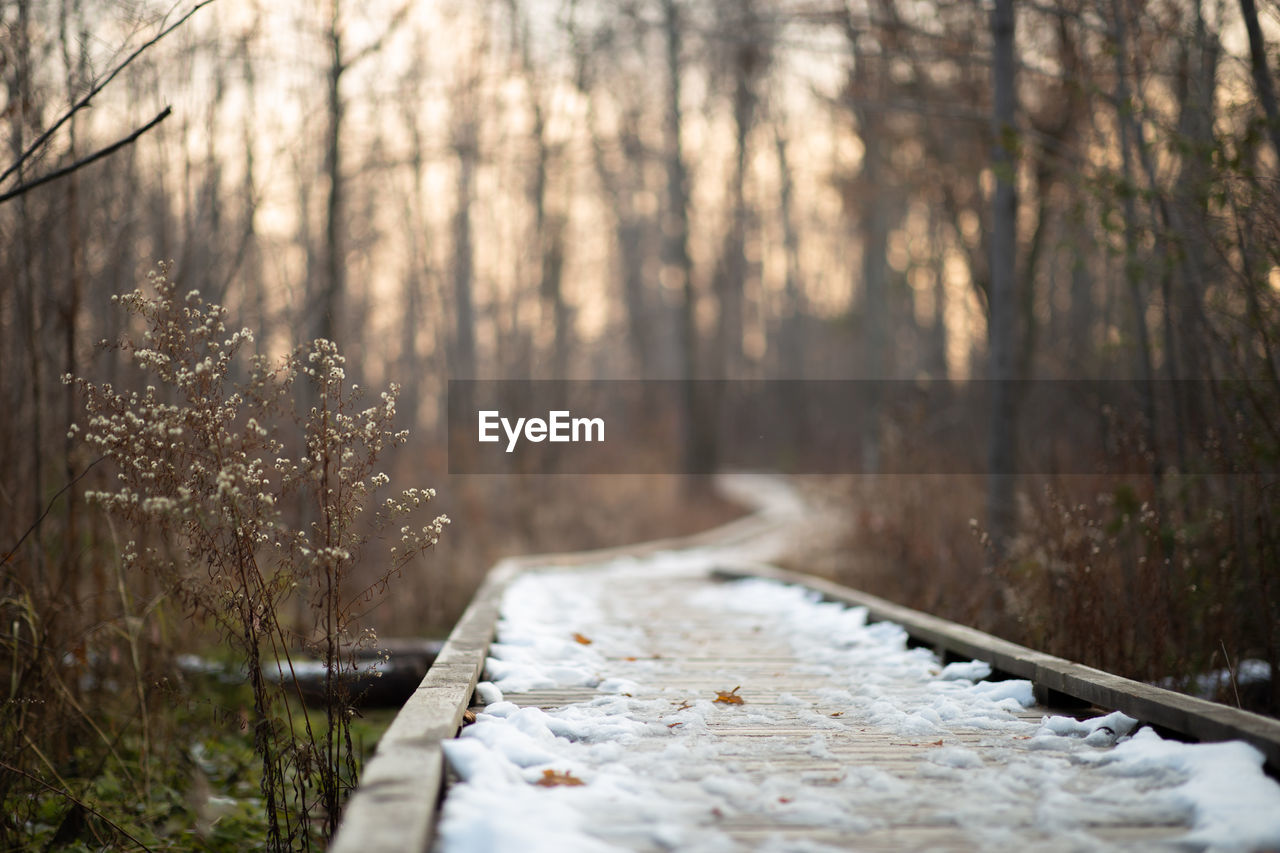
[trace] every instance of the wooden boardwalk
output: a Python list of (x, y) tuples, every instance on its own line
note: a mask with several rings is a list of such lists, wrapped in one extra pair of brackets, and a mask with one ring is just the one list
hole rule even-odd
[[(738, 687), (745, 704), (721, 706), (695, 740), (709, 758), (738, 782), (763, 790), (772, 784), (782, 807), (771, 811), (725, 810), (702, 814), (700, 825), (749, 849), (767, 841), (779, 849), (812, 850), (804, 844), (861, 850), (986, 850), (999, 848), (1001, 839), (1016, 838), (1023, 849), (1085, 850), (1107, 843), (1157, 848), (1186, 834), (1186, 826), (1177, 814), (1134, 821), (1101, 813), (1064, 841), (1055, 837), (1055, 825), (1044, 822), (1037, 793), (1029, 784), (999, 804), (967, 797), (965, 789), (980, 769), (990, 772), (1011, 764), (1017, 750), (1029, 755), (1030, 739), (961, 727), (938, 734), (907, 735), (861, 723), (824, 697), (822, 690), (852, 687), (823, 677), (785, 641), (785, 627), (763, 615), (726, 613), (695, 606), (724, 583), (707, 574), (655, 583), (640, 574), (612, 584), (603, 617), (578, 626), (583, 632), (608, 624), (642, 639), (624, 655), (609, 655), (600, 676), (640, 681), (651, 691), (695, 702)], [(599, 699), (597, 688), (559, 689), (506, 694), (507, 701), (552, 711)], [(665, 849), (637, 827), (627, 827), (623, 817), (598, 826), (601, 842), (642, 851)], [(839, 820), (823, 812), (836, 791), (862, 797), (862, 805)], [(866, 771), (872, 771), (879, 786), (893, 791), (889, 796), (869, 796), (846, 783)], [(1015, 715), (1035, 725), (1047, 714), (1096, 712), (1034, 705)], [(931, 761), (935, 755), (959, 752), (982, 762), (959, 769)], [(803, 806), (810, 791), (819, 794), (812, 817), (784, 806)], [(662, 750), (668, 744), (656, 737), (628, 748)], [(815, 713), (833, 722), (830, 726), (815, 727)], [(1092, 784), (1085, 772), (1072, 785)], [(900, 790), (879, 774), (904, 783)], [(815, 750), (814, 735), (820, 735), (821, 750)]]
[[(623, 780), (659, 805), (636, 809), (604, 798), (598, 818), (582, 830), (603, 849), (934, 850), (1200, 849), (1186, 840), (1194, 816), (1178, 802), (1178, 774), (1119, 779), (1095, 758), (1104, 750), (1035, 736), (1042, 717), (1052, 714), (1096, 715), (1122, 706), (1143, 721), (1198, 737), (1247, 737), (1275, 760), (1280, 724), (1121, 680), (809, 578), (827, 598), (867, 608), (873, 619), (891, 616), (942, 659), (986, 658), (1009, 676), (1034, 679), (1040, 704), (1005, 713), (1008, 724), (974, 725), (972, 719), (913, 732), (875, 717), (878, 698), (917, 711), (937, 699), (929, 682), (879, 677), (873, 689), (849, 682), (848, 673), (819, 665), (794, 640), (795, 626), (770, 613), (726, 607), (732, 578), (756, 574), (798, 580), (750, 561), (786, 549), (785, 535), (795, 535), (798, 513), (776, 505), (743, 523), (690, 541), (506, 564), (492, 575), (419, 690), (380, 743), (333, 847), (337, 852), (424, 851), (432, 845), (439, 817), (437, 794), (443, 787), (445, 830), (455, 810), (438, 745), (459, 730), (463, 710), (484, 711), (473, 690), (493, 636), (501, 598), (515, 578), (550, 570), (566, 590), (592, 592), (587, 607), (556, 616), (555, 631), (590, 643), (593, 670), (606, 688), (554, 686), (504, 694), (508, 703), (562, 715), (612, 702), (633, 705), (636, 718), (659, 735), (628, 739), (623, 750), (592, 763), (583, 752), (576, 765), (587, 789)], [(676, 546), (687, 556), (682, 571), (649, 572), (643, 564), (602, 576), (593, 567), (625, 555), (642, 557)], [(453, 844), (446, 852), (534, 848), (534, 844)], [(685, 765), (668, 770), (657, 762), (660, 755), (686, 755)], [(742, 705), (709, 702), (737, 686)], [(700, 790), (722, 791), (720, 805), (700, 803)], [(1053, 769), (1055, 784), (1042, 784), (1037, 774)], [(496, 827), (504, 821), (504, 807), (492, 810)], [(621, 697), (629, 684), (637, 685), (635, 699)], [(1093, 707), (1097, 698), (1120, 700)]]

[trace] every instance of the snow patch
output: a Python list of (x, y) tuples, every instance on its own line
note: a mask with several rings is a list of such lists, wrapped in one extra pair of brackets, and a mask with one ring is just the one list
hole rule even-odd
[[(936, 803), (937, 818), (978, 849), (1045, 848), (1106, 849), (1093, 828), (1133, 824), (1187, 825), (1187, 834), (1174, 843), (1227, 851), (1280, 847), (1280, 787), (1262, 773), (1262, 754), (1241, 743), (1193, 745), (1165, 741), (1119, 712), (1085, 721), (1060, 716), (1032, 723), (1016, 715), (1034, 703), (1031, 683), (1023, 680), (988, 681), (990, 666), (978, 660), (941, 666), (932, 652), (907, 646), (906, 630), (889, 623), (867, 623), (867, 611), (823, 601), (812, 591), (754, 579), (719, 585), (691, 584), (699, 624), (662, 626), (662, 631), (693, 633), (712, 623), (744, 620), (788, 645), (813, 688), (779, 693), (730, 671), (716, 674), (720, 690), (740, 684), (744, 705), (721, 705), (668, 684), (673, 671), (643, 629), (618, 624), (606, 608), (622, 589), (631, 595), (698, 578), (717, 557), (713, 549), (615, 561), (589, 572), (580, 569), (524, 574), (507, 588), (498, 634), (476, 695), (487, 707), (443, 752), (460, 781), (449, 788), (440, 823), (440, 853), (611, 851), (636, 847), (709, 853), (739, 849), (722, 827), (763, 816), (782, 823), (828, 830), (851, 838), (887, 827), (921, 803)], [(863, 766), (857, 757), (862, 740), (900, 739), (919, 756), (900, 770)], [(508, 699), (524, 690), (594, 688), (593, 698), (551, 711), (519, 707)], [(799, 843), (779, 835), (758, 841), (760, 850), (827, 851), (821, 843)], [(793, 730), (799, 722), (812, 732), (798, 739), (768, 736), (773, 726)], [(545, 787), (547, 779), (583, 782)]]
[(954, 662), (945, 666), (938, 677), (943, 680), (957, 680), (980, 681), (990, 676), (993, 668), (987, 662), (979, 660), (973, 660), (968, 662)]

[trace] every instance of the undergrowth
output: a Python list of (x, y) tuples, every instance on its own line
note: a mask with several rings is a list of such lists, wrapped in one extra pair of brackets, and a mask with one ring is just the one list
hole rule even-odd
[[(358, 649), (377, 645), (377, 637), (360, 618), (405, 566), (436, 544), (448, 517), (415, 526), (406, 523), (434, 497), (433, 490), (412, 488), (387, 495), (390, 479), (379, 467), (383, 453), (405, 442), (408, 431), (394, 429), (397, 387), (393, 385), (371, 405), (361, 405), (362, 391), (347, 381), (344, 359), (332, 342), (318, 339), (277, 361), (243, 351), (253, 338), (251, 330), (227, 331), (225, 309), (179, 289), (162, 267), (150, 276), (150, 287), (115, 299), (132, 317), (134, 332), (116, 344), (137, 372), (124, 389), (67, 376), (82, 391), (88, 418), (70, 431), (114, 468), (115, 483), (85, 494), (103, 512), (117, 546), (114, 574), (121, 616), (109, 622), (110, 642), (95, 642), (93, 629), (68, 649), (60, 646), (31, 590), (11, 589), (3, 603), (12, 626), (5, 650), (10, 666), (9, 705), (20, 713), (5, 714), (0, 793), (8, 814), (0, 840), (21, 845), (49, 831), (46, 845), (184, 847), (176, 826), (193, 815), (199, 843), (217, 849), (223, 837), (274, 850), (323, 848), (356, 781), (360, 749), (354, 727), (356, 698), (348, 688)], [(180, 773), (173, 772), (174, 729), (185, 725), (181, 703), (194, 695), (164, 647), (182, 619), (212, 628), (244, 676), (243, 695), (226, 705), (196, 702), (196, 709), (252, 749), (252, 773), (239, 757), (206, 766), (197, 754), (179, 750)], [(307, 714), (291, 669), (299, 652), (322, 662), (325, 674), (323, 711)], [(199, 789), (220, 772), (237, 795), (228, 801)], [(65, 739), (56, 755), (47, 747), (52, 729)], [(371, 576), (355, 570), (374, 561), (384, 566)], [(41, 693), (42, 675), (57, 688)]]
[(995, 559), (974, 511), (984, 503), (985, 485), (981, 477), (931, 475), (846, 479), (843, 489), (853, 518), (846, 535), (825, 558), (796, 568), (820, 572), (855, 587), (1044, 651), (1132, 678), (1198, 694), (1272, 715), (1280, 714), (1280, 678), (1244, 686), (1236, 676), (1242, 661), (1257, 660), (1273, 673), (1280, 672), (1280, 544), (1274, 477), (1254, 473), (1166, 475), (1159, 484), (1138, 475), (1027, 477), (1019, 488), (1020, 531), (1010, 542), (1003, 559)]

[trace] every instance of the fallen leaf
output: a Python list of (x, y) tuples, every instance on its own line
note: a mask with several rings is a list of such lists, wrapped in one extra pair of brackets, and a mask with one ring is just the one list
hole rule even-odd
[(580, 633), (575, 632), (572, 636), (575, 641), (580, 644), (585, 645), (591, 645), (593, 641)]
[(549, 769), (543, 771), (543, 776), (535, 784), (545, 787), (570, 786), (581, 786), (585, 784), (582, 780), (572, 775), (571, 771), (566, 771), (562, 773)]
[(834, 717), (838, 717), (842, 716), (844, 712), (834, 712), (829, 715), (829, 716)]
[(468, 725), (476, 722), (477, 717), (474, 711), (468, 709), (463, 712), (463, 724)]
[(779, 797), (778, 802), (782, 804), (790, 804), (793, 800), (792, 798), (784, 797)]
[(713, 702), (734, 705), (743, 705), (744, 701), (737, 693), (740, 688), (740, 685), (727, 692), (723, 691), (717, 691), (717, 697)]
[(678, 711), (686, 710), (693, 706), (687, 701), (682, 701), (680, 705), (675, 709)]
[(675, 722), (667, 725), (668, 729), (673, 728), (680, 726), (684, 725), (683, 724), (682, 722)]
[(637, 661), (637, 658), (633, 656), (629, 656), (624, 658), (624, 660), (629, 662), (633, 662)]

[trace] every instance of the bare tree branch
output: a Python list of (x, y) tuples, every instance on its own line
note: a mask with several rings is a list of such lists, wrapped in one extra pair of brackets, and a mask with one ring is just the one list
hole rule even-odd
[(121, 62), (108, 74), (96, 83), (55, 122), (36, 139), (21, 155), (0, 174), (0, 182), (5, 181), (21, 168), (24, 163), (49, 141), (56, 132), (78, 112), (88, 106), (92, 100), (116, 77), (139, 56), (183, 24), (202, 8), (215, 0), (201, 0), (184, 15), (143, 44)]
[(129, 840), (139, 849), (152, 853), (153, 849), (149, 847), (114, 821), (88, 803), (77, 798), (68, 791), (50, 784), (37, 776), (19, 767), (14, 766), (4, 761), (0, 761), (0, 766), (10, 772), (16, 773), (32, 781), (53, 793), (63, 797), (75, 806), (93, 815), (103, 821), (112, 829)]
[(0, 565), (6, 564), (16, 553), (26, 539), (52, 510), (55, 503), (60, 497), (82, 479), (97, 465), (108, 457), (102, 456), (94, 460), (78, 475), (59, 490), (50, 500), (45, 510), (40, 516), (22, 535), (7, 554), (0, 561)]
[(0, 195), (0, 205), (40, 186), (65, 176), (111, 154), (135, 141), (142, 135), (157, 125), (171, 114), (171, 107), (166, 106), (158, 115), (149, 122), (116, 142), (68, 165), (27, 183), (22, 184), (11, 190)]
[(412, 7), (411, 3), (404, 3), (392, 16), (379, 36), (353, 54), (345, 58), (342, 63), (344, 71), (349, 69), (366, 58), (382, 50), (384, 45), (387, 40), (407, 17)]

